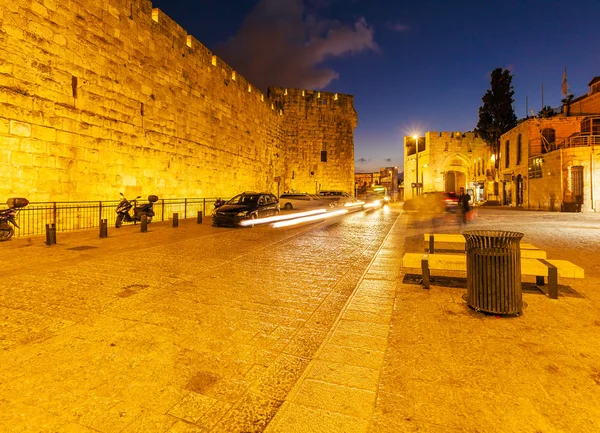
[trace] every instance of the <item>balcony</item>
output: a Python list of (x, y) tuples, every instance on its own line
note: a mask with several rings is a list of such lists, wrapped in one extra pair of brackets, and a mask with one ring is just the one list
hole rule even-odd
[(575, 147), (596, 146), (600, 146), (600, 135), (578, 135), (569, 138), (567, 143), (568, 143), (565, 147)]

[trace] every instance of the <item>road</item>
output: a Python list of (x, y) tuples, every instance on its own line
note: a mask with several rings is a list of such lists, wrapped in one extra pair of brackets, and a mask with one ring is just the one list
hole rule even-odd
[(457, 232), (462, 228), (450, 219), (434, 227), (428, 221), (413, 221), (396, 205), (380, 209), (354, 213), (321, 223), (276, 229), (266, 226), (243, 229), (216, 228), (187, 219), (176, 229), (166, 223), (150, 224), (148, 233), (139, 233), (139, 225), (109, 230), (109, 239), (99, 239), (96, 232), (58, 233), (57, 245), (45, 246), (42, 238), (18, 239), (0, 245), (4, 288), (0, 293), (0, 430), (8, 432), (239, 432), (566, 431), (591, 432), (600, 430), (600, 355), (598, 279), (600, 272), (589, 251), (600, 246), (596, 216), (491, 210), (481, 210), (473, 228), (501, 228), (526, 231), (526, 240), (548, 250), (550, 257), (570, 259), (586, 269), (586, 281), (569, 280), (557, 302), (531, 292), (524, 295), (527, 307), (522, 317), (501, 319), (473, 312), (463, 303), (464, 281), (457, 277), (426, 291), (403, 273), (399, 264), (403, 251), (420, 251), (423, 232)]

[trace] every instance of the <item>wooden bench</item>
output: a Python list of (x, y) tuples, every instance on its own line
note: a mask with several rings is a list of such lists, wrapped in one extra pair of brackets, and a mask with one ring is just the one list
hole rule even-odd
[[(526, 258), (521, 257), (521, 275), (536, 276), (536, 286), (551, 299), (558, 299), (558, 277), (573, 278), (584, 278), (584, 269), (566, 260), (553, 260)], [(466, 272), (467, 268), (466, 258), (466, 254), (435, 254), (405, 253), (403, 257), (402, 264), (403, 268), (420, 268), (422, 272), (423, 284), (424, 288), (429, 288), (430, 284), (430, 270), (438, 270), (457, 271)], [(544, 287), (544, 277), (547, 277), (548, 282), (547, 291)]]
[[(448, 243), (465, 244), (466, 240), (462, 234), (424, 234), (424, 240), (426, 245), (428, 245), (428, 251), (431, 255), (435, 253), (435, 242)], [(544, 259), (548, 258), (547, 257), (546, 251), (540, 249), (528, 243), (520, 242), (521, 254), (521, 258)]]

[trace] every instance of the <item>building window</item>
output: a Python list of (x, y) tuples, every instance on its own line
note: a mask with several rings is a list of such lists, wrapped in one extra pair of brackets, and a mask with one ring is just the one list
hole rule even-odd
[(321, 150), (321, 162), (327, 162), (327, 151), (323, 150), (322, 152)]
[(534, 157), (529, 159), (529, 165), (528, 169), (529, 173), (529, 178), (532, 179), (537, 178), (541, 178), (543, 173), (542, 174), (542, 170), (543, 158), (538, 156), (539, 157)]
[(554, 145), (556, 140), (555, 135), (555, 130), (551, 128), (546, 128), (542, 130), (542, 153), (546, 153), (546, 152), (550, 151), (551, 146)]
[(516, 164), (517, 166), (521, 164), (522, 154), (522, 136), (523, 135), (519, 134), (517, 140), (517, 149)]
[(509, 168), (510, 162), (510, 142), (508, 139), (505, 143), (505, 168)]

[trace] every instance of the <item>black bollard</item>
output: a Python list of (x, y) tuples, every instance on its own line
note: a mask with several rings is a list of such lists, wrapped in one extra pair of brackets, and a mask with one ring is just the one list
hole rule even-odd
[(198, 211), (197, 222), (198, 224), (202, 224), (203, 216), (202, 211)]
[(178, 213), (174, 213), (173, 216), (173, 227), (178, 227)]
[(100, 222), (100, 227), (99, 236), (100, 238), (104, 238), (108, 237), (107, 223), (107, 219), (101, 219)]
[(148, 220), (147, 222), (147, 217), (145, 214), (141, 216), (141, 232), (147, 232), (147, 228)]
[(46, 224), (46, 245), (49, 245), (56, 244), (56, 225), (54, 224)]

